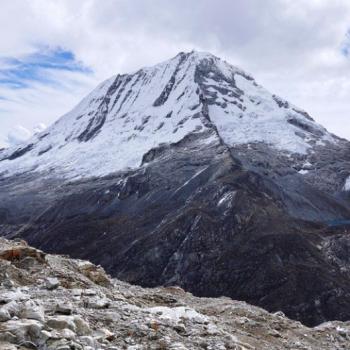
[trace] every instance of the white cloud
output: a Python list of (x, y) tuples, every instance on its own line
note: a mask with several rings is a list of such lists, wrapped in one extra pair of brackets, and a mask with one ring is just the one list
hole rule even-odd
[(20, 125), (17, 125), (8, 133), (7, 138), (7, 143), (11, 146), (17, 146), (27, 140), (32, 134), (29, 130), (24, 127)]
[(13, 125), (20, 124), (30, 129), (41, 120), (48, 124), (67, 111), (99, 82), (113, 74), (135, 70), (141, 66), (154, 64), (175, 55), (179, 51), (195, 49), (210, 51), (247, 70), (264, 86), (310, 112), (313, 117), (335, 133), (350, 139), (349, 106), (350, 94), (350, 59), (340, 51), (349, 41), (346, 37), (350, 24), (350, 2), (346, 0), (236, 0), (221, 0), (214, 2), (210, 0), (187, 1), (183, 0), (141, 0), (136, 2), (128, 0), (27, 0), (13, 0), (2, 4), (0, 21), (7, 34), (0, 37), (0, 51), (2, 56), (19, 57), (34, 52), (39, 45), (61, 47), (74, 53), (77, 59), (94, 71), (93, 75), (87, 76), (83, 73), (49, 71), (61, 84), (55, 88), (38, 82), (25, 89), (11, 91), (0, 84), (0, 95), (8, 100), (0, 100), (0, 143)]
[(34, 134), (39, 133), (43, 131), (47, 128), (46, 124), (42, 123), (39, 123), (34, 127), (33, 132)]
[(7, 145), (12, 146), (18, 146), (29, 139), (32, 136), (37, 133), (39, 133), (45, 130), (47, 126), (43, 123), (38, 123), (38, 124), (34, 126), (33, 131), (30, 130), (21, 125), (17, 125), (11, 129), (8, 133), (6, 137), (6, 141)]

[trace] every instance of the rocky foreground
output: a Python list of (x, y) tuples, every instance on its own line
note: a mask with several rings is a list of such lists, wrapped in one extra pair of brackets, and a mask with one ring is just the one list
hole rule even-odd
[(101, 349), (127, 349), (131, 350), (144, 349), (235, 349), (240, 350), (247, 349), (350, 349), (350, 322), (329, 322), (314, 328), (305, 327), (299, 322), (288, 319), (280, 312), (272, 314), (260, 308), (226, 298), (197, 298), (177, 287), (147, 289), (127, 284), (109, 277), (102, 268), (81, 260), (74, 260), (64, 256), (49, 255), (30, 247), (23, 241), (15, 242), (0, 238), (0, 350), (27, 349), (84, 350)]

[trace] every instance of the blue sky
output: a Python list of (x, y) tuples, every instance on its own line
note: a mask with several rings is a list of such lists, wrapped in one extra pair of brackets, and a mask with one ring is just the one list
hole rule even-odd
[[(33, 47), (32, 53), (17, 57), (0, 57), (0, 146), (17, 144), (26, 139), (37, 129), (41, 129), (52, 122), (76, 103), (77, 99), (73, 97), (70, 105), (65, 103), (70, 100), (67, 95), (73, 96), (76, 91), (83, 87), (83, 93), (79, 93), (78, 99), (96, 84), (93, 78), (92, 84), (80, 86), (79, 78), (93, 76), (93, 70), (76, 59), (73, 52), (59, 47), (52, 48), (48, 47)], [(69, 77), (74, 79), (77, 81), (69, 81)]]
[(86, 74), (91, 73), (92, 71), (76, 60), (73, 52), (57, 47), (52, 49), (48, 48), (38, 48), (34, 53), (20, 58), (12, 57), (0, 57), (2, 69), (0, 66), (0, 85), (15, 89), (29, 87), (34, 82), (38, 82), (46, 84), (59, 84), (59, 80), (52, 79), (52, 77), (44, 73), (48, 70), (58, 70), (74, 72), (78, 72)]
[(58, 47), (39, 47), (33, 46), (33, 52), (19, 57), (0, 57), (0, 148), (5, 146), (16, 145), (30, 137), (36, 130), (40, 130), (50, 124), (71, 108), (87, 93), (94, 87), (98, 80), (94, 75), (92, 68), (87, 67), (80, 61), (76, 59), (72, 51)]
[(127, 0), (33, 0), (29, 1), (11, 0), (2, 3), (0, 18), (3, 33), (0, 37), (0, 147), (7, 146), (15, 140), (28, 137), (39, 123), (49, 125), (72, 108), (101, 81), (115, 74), (137, 70), (141, 67), (155, 64), (176, 55), (180, 51), (189, 51), (193, 49), (211, 52), (242, 68), (252, 74), (261, 85), (306, 110), (319, 122), (336, 134), (350, 139), (350, 0), (233, 0), (200, 0), (193, 2), (186, 0), (142, 0), (135, 2)]
[(350, 58), (350, 30), (348, 30), (342, 43), (341, 47), (341, 51), (343, 55), (347, 58)]

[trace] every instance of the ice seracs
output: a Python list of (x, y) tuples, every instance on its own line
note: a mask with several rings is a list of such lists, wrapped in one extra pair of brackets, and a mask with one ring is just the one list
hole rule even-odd
[(48, 129), (36, 134), (26, 143), (0, 152), (0, 175), (6, 176), (27, 171), (45, 172), (66, 178), (97, 176), (101, 176), (114, 172), (140, 166), (144, 155), (151, 149), (163, 144), (177, 143), (187, 135), (199, 133), (203, 134), (203, 142), (223, 142), (230, 146), (252, 142), (264, 142), (282, 151), (293, 153), (306, 154), (314, 146), (336, 141), (325, 129), (314, 122), (306, 113), (264, 89), (247, 73), (210, 54), (194, 52), (181, 53), (169, 60), (154, 66), (141, 69), (131, 74), (119, 74), (105, 81), (101, 84), (70, 112), (62, 117)]

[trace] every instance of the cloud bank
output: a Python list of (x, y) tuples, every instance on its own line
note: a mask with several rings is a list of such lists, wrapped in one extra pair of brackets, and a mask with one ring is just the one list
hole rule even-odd
[(273, 92), (286, 98), (306, 110), (318, 121), (323, 124), (331, 131), (350, 139), (350, 56), (350, 4), (348, 0), (236, 0), (220, 0), (216, 2), (205, 0), (191, 2), (183, 0), (142, 0), (138, 1), (122, 0), (33, 0), (29, 1), (14, 0), (2, 4), (0, 20), (7, 34), (0, 37), (0, 145), (6, 143), (7, 135), (17, 123), (30, 130), (41, 121), (48, 125), (71, 108), (98, 83), (116, 73), (132, 71), (146, 65), (151, 65), (172, 57), (180, 51), (197, 50), (209, 51), (246, 70), (254, 76), (257, 81)]

